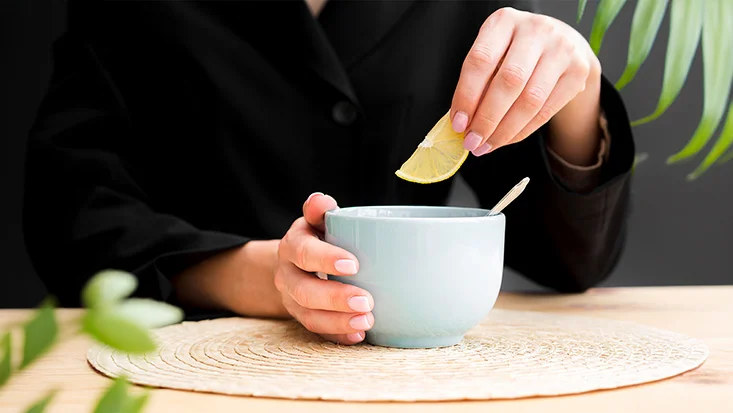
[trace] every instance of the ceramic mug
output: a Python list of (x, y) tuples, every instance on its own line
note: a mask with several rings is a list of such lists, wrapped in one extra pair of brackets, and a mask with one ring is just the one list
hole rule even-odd
[(374, 325), (366, 334), (365, 342), (375, 345), (404, 348), (430, 348), (454, 345), (461, 342), (465, 334), (485, 318), (494, 306), (501, 286), (503, 271), (505, 232), (505, 215), (487, 216), (489, 210), (456, 207), (402, 206), (372, 206), (368, 207), (349, 207), (327, 212), (325, 216), (325, 241), (353, 253), (359, 261), (359, 273), (351, 276), (328, 276), (329, 279), (354, 285), (369, 291), (374, 299)]

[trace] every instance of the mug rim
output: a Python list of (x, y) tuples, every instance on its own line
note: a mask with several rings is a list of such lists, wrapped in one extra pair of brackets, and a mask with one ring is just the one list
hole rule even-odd
[[(448, 221), (474, 221), (478, 220), (485, 221), (489, 221), (500, 220), (504, 218), (503, 212), (491, 216), (487, 215), (490, 211), (489, 209), (472, 207), (450, 206), (410, 205), (366, 205), (362, 206), (352, 206), (326, 211), (325, 215), (329, 216), (359, 220), (388, 221), (417, 221), (424, 220), (439, 221), (443, 222)], [(351, 211), (371, 209), (380, 209), (378, 208), (396, 210), (446, 210), (471, 211), (483, 214), (482, 215), (472, 216), (447, 216), (425, 217), (384, 216), (352, 215), (346, 213)]]

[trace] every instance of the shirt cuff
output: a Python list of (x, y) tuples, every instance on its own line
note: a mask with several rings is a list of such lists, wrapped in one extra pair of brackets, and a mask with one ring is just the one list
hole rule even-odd
[(602, 132), (601, 136), (601, 140), (596, 162), (592, 165), (584, 166), (572, 164), (561, 157), (556, 153), (547, 145), (544, 146), (549, 155), (548, 159), (553, 174), (558, 181), (569, 190), (580, 193), (586, 193), (591, 191), (600, 184), (602, 167), (607, 158), (610, 151), (611, 136), (608, 129), (608, 122), (604, 112), (602, 112), (599, 121), (599, 125)]

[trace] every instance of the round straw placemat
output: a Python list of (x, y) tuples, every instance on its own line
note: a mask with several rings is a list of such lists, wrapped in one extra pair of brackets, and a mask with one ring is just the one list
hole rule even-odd
[(147, 386), (236, 395), (299, 399), (358, 401), (431, 401), (515, 398), (571, 394), (638, 384), (668, 378), (698, 367), (708, 356), (709, 350), (701, 341), (673, 332), (626, 322), (556, 314), (494, 309), (486, 320), (469, 332), (462, 343), (449, 347), (430, 349), (397, 349), (368, 345), (344, 346), (327, 342), (292, 322), (239, 318), (230, 318), (181, 323), (154, 331), (160, 346), (158, 351), (144, 356), (129, 356), (97, 344), (86, 354), (90, 363), (98, 372), (111, 377), (126, 376), (131, 382)]

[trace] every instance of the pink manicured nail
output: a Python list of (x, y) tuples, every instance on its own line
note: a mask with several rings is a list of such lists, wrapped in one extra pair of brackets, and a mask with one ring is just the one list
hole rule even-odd
[(485, 143), (478, 148), (474, 151), (472, 153), (476, 156), (481, 156), (491, 151), (492, 147), (492, 145), (488, 143)]
[(363, 333), (351, 333), (353, 334), (349, 334), (345, 337), (350, 341), (357, 342), (363, 341), (364, 337)]
[(353, 260), (347, 259), (342, 259), (335, 261), (334, 266), (337, 271), (343, 274), (351, 275), (356, 274), (357, 270), (357, 265)]
[(466, 150), (472, 151), (476, 149), (483, 140), (481, 136), (474, 132), (470, 132), (465, 136), (464, 140), (463, 145)]
[(452, 123), (453, 130), (459, 133), (464, 132), (468, 124), (468, 116), (463, 112), (457, 112), (454, 116)]
[(355, 296), (348, 299), (348, 304), (351, 309), (357, 312), (367, 312), (371, 311), (370, 305), (368, 297), (364, 296)]
[(326, 198), (331, 200), (332, 201), (334, 206), (333, 209), (338, 209), (338, 204), (336, 200), (331, 196), (329, 195), (325, 195)]
[(314, 192), (307, 198), (306, 203), (307, 204), (316, 196), (321, 196), (325, 195), (321, 192)]
[(370, 328), (371, 326), (368, 319), (366, 315), (360, 315), (354, 317), (350, 319), (349, 323), (352, 328), (356, 330), (365, 330)]

